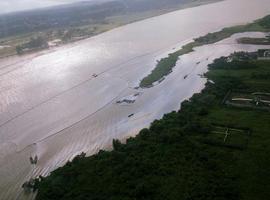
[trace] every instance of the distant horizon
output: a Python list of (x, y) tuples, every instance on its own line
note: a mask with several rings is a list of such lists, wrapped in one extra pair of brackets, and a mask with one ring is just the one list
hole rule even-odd
[(32, 10), (38, 9), (45, 8), (62, 5), (74, 3), (82, 1), (95, 1), (93, 0), (19, 0), (21, 1), (13, 0), (0, 0), (0, 8), (1, 6), (0, 14), (6, 14)]

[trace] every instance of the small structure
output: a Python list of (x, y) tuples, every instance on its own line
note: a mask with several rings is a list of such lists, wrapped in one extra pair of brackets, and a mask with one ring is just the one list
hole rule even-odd
[(242, 128), (237, 127), (229, 126), (221, 124), (212, 124), (212, 127), (210, 133), (204, 138), (204, 142), (207, 144), (213, 145), (215, 146), (226, 147), (238, 150), (243, 150), (247, 147), (251, 134), (251, 130), (248, 128), (240, 127)]
[(258, 52), (258, 60), (270, 60), (270, 49), (259, 49)]
[(91, 76), (95, 78), (99, 76), (98, 75), (94, 73), (94, 74)]
[(56, 39), (48, 42), (49, 47), (53, 47), (58, 46), (61, 44), (62, 40), (60, 39)]
[(243, 91), (233, 91), (235, 92), (229, 91), (225, 97), (224, 98), (223, 103), (229, 106), (231, 106), (241, 108), (245, 108), (243, 107), (256, 109), (270, 111), (270, 93), (258, 92), (251, 93)]
[(258, 55), (258, 53), (256, 52), (236, 52), (232, 54), (227, 58), (227, 62), (229, 63), (235, 61), (248, 61), (252, 60), (257, 59)]

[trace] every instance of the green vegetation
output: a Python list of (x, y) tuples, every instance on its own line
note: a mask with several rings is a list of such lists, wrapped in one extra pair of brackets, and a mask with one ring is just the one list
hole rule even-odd
[(48, 48), (48, 44), (46, 40), (42, 37), (38, 36), (40, 37), (32, 38), (31, 38), (29, 42), (16, 46), (16, 50), (18, 54), (23, 54), (21, 53), (32, 51)]
[[(113, 151), (102, 151), (88, 158), (83, 154), (77, 157), (71, 162), (51, 173), (51, 175), (36, 182), (34, 188), (38, 188), (37, 200), (72, 200), (132, 200), (136, 199), (145, 200), (226, 200), (249, 200), (268, 199), (270, 194), (270, 173), (269, 169), (270, 163), (269, 153), (270, 149), (270, 113), (254, 109), (228, 107), (221, 103), (229, 90), (244, 90), (248, 92), (270, 92), (270, 79), (260, 79), (254, 78), (254, 73), (270, 73), (270, 61), (258, 61), (254, 59), (238, 60), (234, 62), (229, 62), (224, 57), (217, 60), (209, 66), (210, 71), (205, 76), (216, 84), (208, 82), (205, 89), (199, 94), (195, 94), (190, 100), (183, 102), (180, 111), (164, 115), (163, 119), (154, 121), (149, 129), (144, 129), (134, 138), (128, 139), (125, 145), (116, 140), (113, 141)], [(229, 127), (228, 137), (224, 143), (224, 135)], [(237, 57), (242, 54), (234, 54), (232, 57)]]
[(245, 37), (238, 39), (238, 42), (243, 44), (247, 44), (260, 45), (270, 45), (270, 36), (269, 36), (265, 38), (255, 38)]
[(163, 0), (121, 0), (119, 1), (106, 1), (98, 3), (88, 2), (75, 3), (68, 6), (53, 7), (40, 10), (34, 10), (25, 12), (15, 13), (0, 16), (0, 46), (8, 46), (8, 47), (0, 49), (0, 58), (15, 55), (21, 53), (21, 49), (16, 47), (29, 41), (31, 38), (42, 37), (48, 41), (61, 40), (58, 45), (72, 42), (84, 39), (104, 32), (120, 26), (177, 10), (217, 2), (222, 0), (167, 0), (165, 6)]
[(258, 22), (260, 26), (264, 27), (269, 29), (270, 27), (270, 14), (268, 17), (267, 15), (264, 19), (264, 20)]
[(212, 44), (229, 37), (236, 33), (238, 33), (250, 31), (260, 31), (265, 32), (270, 31), (270, 15), (261, 19), (249, 24), (245, 25), (237, 26), (228, 28), (224, 28), (223, 30), (205, 35), (205, 36), (194, 39), (194, 42), (188, 43), (189, 44), (183, 46), (180, 50), (175, 52), (168, 55), (168, 57), (161, 59), (157, 64), (154, 70), (140, 82), (140, 87), (151, 87), (153, 83), (160, 80), (165, 76), (169, 74), (175, 66), (179, 56), (189, 53), (193, 51), (193, 48), (201, 46), (208, 44)]

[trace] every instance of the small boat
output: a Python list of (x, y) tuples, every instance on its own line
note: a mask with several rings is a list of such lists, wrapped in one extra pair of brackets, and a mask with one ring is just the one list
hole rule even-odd
[(131, 118), (130, 117), (134, 116), (134, 114), (131, 114), (127, 117)]
[(97, 74), (93, 74), (93, 75), (91, 76), (95, 78), (99, 76)]
[(37, 164), (38, 159), (37, 155), (33, 158), (31, 155), (30, 159), (30, 163), (33, 164)]
[(187, 75), (185, 75), (184, 78), (185, 79), (189, 76)]
[(201, 63), (202, 62), (198, 62), (196, 63), (197, 65)]

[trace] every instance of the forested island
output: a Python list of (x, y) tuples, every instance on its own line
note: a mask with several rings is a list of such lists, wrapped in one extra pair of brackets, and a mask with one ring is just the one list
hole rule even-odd
[[(263, 18), (252, 23), (246, 25), (242, 25), (228, 28), (224, 28), (223, 30), (216, 32), (207, 34), (207, 35), (194, 39), (194, 41), (185, 45), (179, 50), (175, 52), (170, 54), (166, 57), (159, 60), (157, 64), (150, 74), (142, 79), (140, 83), (140, 87), (146, 88), (148, 87), (152, 87), (154, 83), (161, 80), (172, 71), (179, 57), (180, 56), (192, 52), (193, 48), (201, 46), (208, 44), (212, 44), (222, 40), (231, 36), (234, 34), (244, 32), (253, 31), (270, 32), (270, 15)], [(252, 45), (259, 42), (261, 44), (263, 40), (265, 45), (269, 41), (265, 39), (251, 39), (245, 43), (253, 41)], [(244, 44), (247, 39), (243, 39), (239, 41)]]
[[(200, 94), (196, 94), (189, 100), (182, 103), (181, 110), (167, 114), (160, 120), (154, 121), (148, 129), (144, 129), (134, 138), (129, 138), (124, 144), (117, 140), (113, 140), (113, 151), (107, 151), (101, 150), (95, 155), (88, 157), (83, 153), (64, 166), (54, 171), (47, 177), (40, 177), (30, 184), (30, 189), (38, 192), (36, 200), (70, 199), (75, 200), (132, 200), (137, 199), (162, 200), (166, 199), (171, 200), (179, 199), (188, 200), (249, 200), (268, 199), (270, 192), (270, 174), (269, 170), (270, 160), (268, 155), (270, 138), (269, 132), (270, 126), (270, 78), (264, 74), (270, 74), (270, 60), (258, 60), (258, 52), (249, 53), (239, 52), (226, 57), (221, 57), (209, 65), (209, 71), (204, 75), (208, 80), (205, 88)], [(248, 26), (252, 31), (255, 24), (235, 28), (223, 29), (228, 31), (216, 38), (213, 34), (197, 39), (191, 46), (198, 44), (216, 41), (229, 36), (237, 30), (245, 30)], [(269, 16), (256, 22), (262, 30), (269, 29)]]

